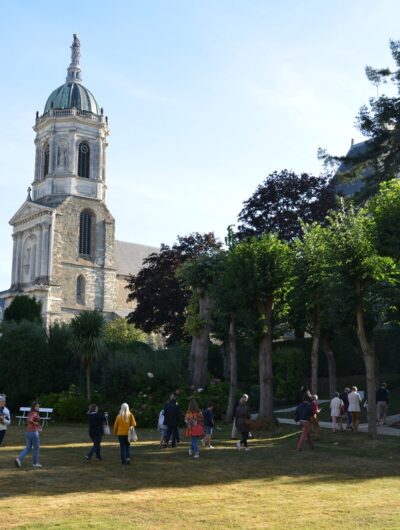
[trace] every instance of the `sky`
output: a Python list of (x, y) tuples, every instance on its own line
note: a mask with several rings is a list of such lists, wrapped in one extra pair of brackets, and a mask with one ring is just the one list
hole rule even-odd
[(8, 222), (25, 200), (34, 173), (34, 121), (36, 110), (42, 115), (47, 96), (64, 82), (69, 63), (72, 34), (77, 33), (81, 43), (81, 63), (83, 83), (95, 96), (109, 118), (110, 135), (107, 156), (107, 204), (116, 221), (116, 239), (150, 245), (173, 244), (179, 234), (214, 231), (221, 240), (225, 237), (228, 225), (235, 224), (243, 203), (271, 171), (286, 169), (318, 173), (323, 169), (317, 157), (318, 146), (334, 154), (346, 154), (353, 137), (357, 141), (362, 139), (354, 124), (358, 109), (377, 93), (365, 76), (365, 66), (390, 67), (389, 39), (400, 39), (400, 3), (396, 0), (326, 0), (140, 0), (69, 0), (66, 4), (43, 0), (2, 0), (0, 24), (1, 45), (0, 96), (2, 124), (0, 134), (0, 290), (10, 287), (12, 251), (11, 229)]

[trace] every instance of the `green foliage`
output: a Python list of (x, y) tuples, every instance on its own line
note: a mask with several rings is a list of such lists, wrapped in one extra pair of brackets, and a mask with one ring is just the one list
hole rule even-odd
[(0, 387), (7, 390), (8, 401), (13, 407), (29, 405), (40, 393), (45, 392), (51, 387), (52, 381), (51, 377), (49, 352), (44, 331), (40, 324), (23, 320), (19, 322), (10, 321), (4, 323), (2, 336), (0, 338)]
[(274, 356), (275, 376), (275, 394), (277, 398), (291, 400), (295, 397), (296, 393), (307, 377), (306, 369), (308, 364), (308, 356), (303, 350), (296, 348), (288, 346), (284, 347), (279, 347), (276, 351)]
[(72, 335), (72, 331), (70, 326), (64, 323), (54, 323), (49, 327), (47, 342), (50, 363), (51, 383), (52, 392), (59, 392), (64, 390), (69, 387), (72, 383), (77, 383), (79, 379), (80, 369), (80, 364), (71, 346)]
[(144, 332), (133, 325), (128, 323), (126, 319), (118, 318), (106, 323), (104, 333), (104, 338), (106, 345), (115, 351), (122, 348), (126, 345), (132, 342), (141, 342), (146, 343), (148, 339), (148, 335)]
[(104, 332), (105, 321), (101, 313), (96, 310), (81, 311), (71, 322), (72, 336), (71, 344), (75, 352), (85, 366), (90, 366), (92, 362), (99, 359), (105, 351)]
[[(76, 388), (72, 385), (68, 391), (57, 393), (43, 394), (39, 399), (40, 405), (43, 407), (50, 407), (54, 409), (53, 418), (63, 422), (87, 422), (87, 411), (90, 403), (85, 396), (76, 394)], [(94, 401), (98, 403), (99, 401), (98, 396), (94, 396)]]
[(20, 322), (21, 320), (25, 320), (35, 322), (39, 324), (41, 323), (41, 310), (42, 306), (40, 301), (37, 301), (35, 297), (31, 297), (26, 295), (17, 295), (12, 301), (10, 305), (5, 309), (4, 314), (4, 321), (13, 321)]
[(368, 206), (369, 212), (371, 212), (375, 221), (377, 248), (380, 254), (386, 256), (390, 256), (398, 260), (400, 259), (400, 233), (399, 229), (400, 223), (400, 182), (398, 179), (387, 182), (381, 184), (379, 193), (371, 200)]

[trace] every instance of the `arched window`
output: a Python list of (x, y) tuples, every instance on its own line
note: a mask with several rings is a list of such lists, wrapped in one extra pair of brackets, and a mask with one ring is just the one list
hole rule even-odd
[(76, 300), (77, 304), (85, 305), (85, 279), (83, 275), (79, 275), (77, 278), (76, 283)]
[(44, 147), (44, 151), (43, 170), (43, 177), (45, 177), (48, 175), (49, 171), (49, 144), (47, 143)]
[(78, 149), (78, 176), (86, 178), (89, 178), (90, 174), (90, 150), (89, 146), (87, 142), (80, 142)]
[(94, 218), (93, 214), (89, 211), (81, 211), (80, 218), (79, 245), (79, 254), (87, 257), (91, 255), (93, 246), (92, 242), (93, 238), (92, 233), (94, 226)]

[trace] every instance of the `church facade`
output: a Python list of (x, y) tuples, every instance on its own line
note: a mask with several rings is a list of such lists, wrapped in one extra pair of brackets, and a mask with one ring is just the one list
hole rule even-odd
[(158, 248), (123, 242), (115, 240), (115, 221), (106, 205), (106, 151), (108, 134), (108, 120), (93, 95), (82, 83), (80, 64), (80, 42), (75, 34), (66, 82), (51, 93), (47, 101), (42, 116), (37, 113), (34, 127), (36, 154), (32, 187), (28, 189), (28, 197), (10, 221), (13, 231), (13, 247), (11, 287), (0, 294), (6, 308), (19, 293), (34, 296), (42, 303), (43, 319), (46, 325), (59, 321), (67, 321), (84, 309), (98, 309), (108, 319), (127, 315), (134, 306), (126, 302), (128, 292), (125, 288), (130, 272), (134, 274), (140, 269), (143, 259)]

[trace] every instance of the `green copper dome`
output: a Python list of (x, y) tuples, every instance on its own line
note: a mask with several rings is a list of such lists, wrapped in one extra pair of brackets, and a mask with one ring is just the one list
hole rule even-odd
[(86, 111), (99, 115), (100, 113), (99, 107), (92, 93), (79, 82), (67, 82), (53, 91), (47, 100), (44, 110), (44, 113), (48, 113), (50, 109), (67, 109), (75, 107), (79, 110)]

